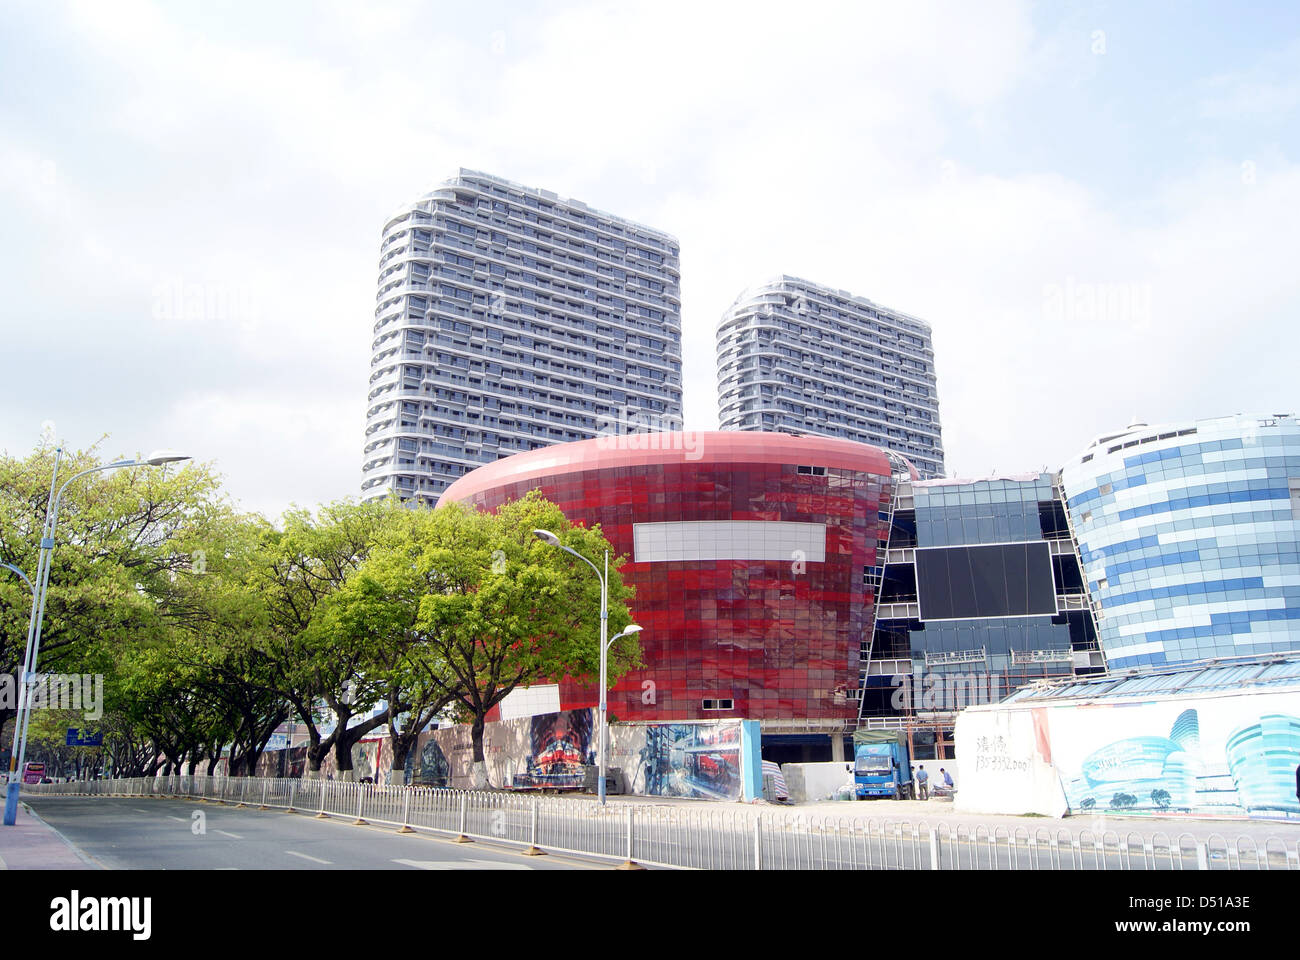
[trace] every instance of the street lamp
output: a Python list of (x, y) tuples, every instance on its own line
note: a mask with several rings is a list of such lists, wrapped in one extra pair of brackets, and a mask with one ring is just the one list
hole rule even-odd
[(608, 649), (620, 638), (640, 632), (643, 628), (635, 624), (630, 625), (612, 638), (607, 639), (608, 615), (608, 550), (604, 551), (604, 573), (582, 554), (560, 543), (559, 538), (551, 531), (534, 529), (533, 533), (545, 542), (562, 550), (581, 560), (593, 569), (601, 584), (600, 633), (600, 664), (598, 730), (598, 793), (600, 804), (604, 805), (606, 801), (606, 771), (607, 659)]
[(14, 565), (0, 561), (0, 567), (6, 568), (17, 575), (27, 584), (28, 588), (34, 592), (34, 588), (30, 580), (21, 569)]
[[(31, 581), (19, 567), (5, 562), (0, 562), (0, 566), (16, 574), (27, 586), (32, 593), (33, 610), (36, 603), (36, 591)], [(29, 616), (29, 626), (26, 641), (24, 660), (29, 655), (32, 639), (32, 623)], [(20, 716), (16, 710), (14, 719), (15, 725), (15, 734), (17, 734)], [(19, 690), (19, 698), (21, 702), (21, 684)]]
[(91, 473), (134, 466), (159, 466), (191, 458), (171, 450), (156, 450), (143, 460), (123, 460), (81, 471), (56, 488), (63, 449), (60, 445), (56, 450), (50, 491), (41, 539), (27, 646), (20, 680), (18, 710), (15, 716), (14, 741), (11, 756), (5, 806), (4, 825), (15, 825), (21, 777), (21, 769), (25, 754), (30, 713), (27, 690), (33, 678), (39, 650), (48, 583), (61, 497), (72, 482)]

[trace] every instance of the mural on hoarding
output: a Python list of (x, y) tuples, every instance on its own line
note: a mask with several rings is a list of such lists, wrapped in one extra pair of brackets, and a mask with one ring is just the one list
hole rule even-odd
[[(594, 709), (584, 709), (486, 723), (484, 728), (483, 745), (489, 784), (497, 788), (516, 787), (580, 788), (583, 784), (583, 765), (594, 763)], [(471, 728), (467, 723), (443, 727), (420, 736), (417, 762), (408, 754), (408, 782), (431, 786), (465, 789), (473, 784), (473, 756)]]
[[(353, 779), (357, 781), (368, 778), (378, 783), (384, 780), (381, 762), (388, 751), (383, 750), (381, 739), (363, 740), (353, 745), (351, 751)], [(341, 779), (334, 751), (330, 750), (321, 763), (321, 776), (327, 779)]]
[(1300, 817), (1300, 803), (1296, 795), (1296, 771), (1300, 761), (1300, 694), (1239, 696), (1198, 699), (1194, 707), (1179, 701), (1052, 708), (1052, 744), (1054, 757), (1070, 807), (1077, 812), (1129, 812), (1221, 814), (1287, 818)]
[(448, 788), (451, 784), (451, 770), (450, 765), (437, 740), (431, 733), (421, 735), (417, 742), (417, 750), (408, 751), (405, 770), (407, 783), (440, 788)]
[(307, 758), (307, 746), (289, 748), (285, 753), (284, 772), (283, 776), (294, 778), (301, 778), (306, 768)]
[(532, 716), (530, 720), (530, 751), (525, 760), (525, 770), (515, 773), (512, 784), (517, 787), (541, 787), (572, 788), (584, 786), (584, 766), (596, 762), (594, 741), (592, 735), (592, 710), (578, 710)]
[[(616, 724), (611, 726), (609, 768), (621, 770), (624, 792), (669, 797), (686, 797), (735, 801), (743, 795), (742, 753), (744, 740), (741, 720), (654, 724)], [(544, 789), (582, 789), (586, 767), (596, 763), (595, 710), (587, 708), (486, 724), (483, 743), (491, 785), (498, 788)], [(471, 786), (472, 748), (470, 727), (462, 724), (423, 733), (406, 759), (406, 782), (414, 785), (463, 788)], [(377, 738), (357, 744), (352, 751), (355, 779), (372, 776), (378, 784), (387, 782), (392, 750)], [(301, 776), (305, 761), (306, 747), (263, 753), (261, 771), (264, 776)], [(332, 752), (322, 762), (321, 775), (330, 780), (338, 777)]]
[(686, 797), (720, 800), (738, 800), (743, 790), (741, 770), (741, 726), (739, 720), (730, 722), (633, 725), (613, 730), (612, 765), (623, 765), (632, 792), (653, 796)]

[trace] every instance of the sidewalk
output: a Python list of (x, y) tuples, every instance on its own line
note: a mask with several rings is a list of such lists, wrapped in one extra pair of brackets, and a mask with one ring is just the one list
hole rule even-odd
[(24, 802), (20, 804), (15, 826), (0, 826), (0, 869), (22, 870), (28, 869), (83, 870), (100, 868), (84, 857), (55, 830), (38, 817)]

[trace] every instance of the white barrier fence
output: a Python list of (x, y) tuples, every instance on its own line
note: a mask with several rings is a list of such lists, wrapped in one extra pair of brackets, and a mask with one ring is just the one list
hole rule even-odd
[(405, 786), (385, 786), (319, 779), (278, 779), (176, 775), (168, 777), (104, 780), (22, 786), (24, 793), (36, 796), (171, 797), (292, 811), (521, 846), (530, 852), (569, 853), (612, 861), (676, 868), (715, 869), (979, 869), (1121, 870), (1300, 869), (1300, 841), (1214, 834), (1198, 839), (1189, 834), (1019, 826), (915, 823), (882, 819), (807, 815), (787, 810), (758, 809), (722, 810), (614, 801), (603, 807), (591, 800)]

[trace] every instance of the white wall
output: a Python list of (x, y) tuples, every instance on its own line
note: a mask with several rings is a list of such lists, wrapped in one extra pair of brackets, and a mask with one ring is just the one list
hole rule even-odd
[(958, 787), (954, 800), (954, 809), (965, 812), (1009, 814), (1035, 813), (1055, 817), (1065, 816), (1068, 806), (1058, 773), (1052, 762), (1046, 710), (1005, 710), (976, 708), (964, 710), (958, 714), (955, 731), (957, 754), (955, 781)]
[(818, 763), (788, 763), (780, 766), (786, 780), (791, 802), (798, 802), (831, 799), (842, 785), (853, 783), (852, 763), (840, 762), (820, 762)]

